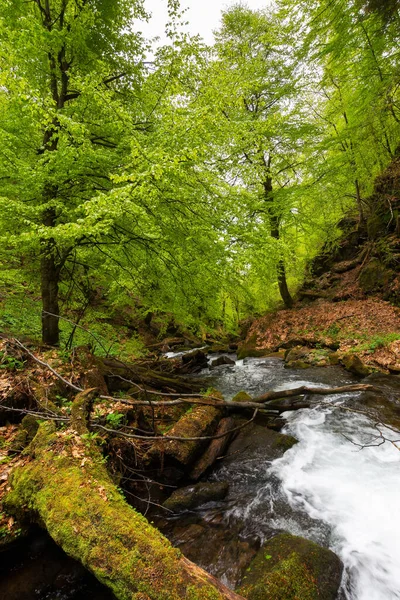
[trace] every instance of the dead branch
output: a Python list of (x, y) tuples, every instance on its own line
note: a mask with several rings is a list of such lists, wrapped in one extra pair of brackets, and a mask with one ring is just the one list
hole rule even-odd
[(378, 392), (379, 390), (375, 386), (368, 384), (353, 384), (332, 388), (318, 388), (303, 386), (297, 388), (285, 390), (267, 392), (259, 397), (253, 399), (253, 402), (258, 403), (265, 403), (267, 404), (271, 401), (296, 396), (309, 394), (318, 395), (328, 395), (357, 392), (366, 391), (373, 391)]

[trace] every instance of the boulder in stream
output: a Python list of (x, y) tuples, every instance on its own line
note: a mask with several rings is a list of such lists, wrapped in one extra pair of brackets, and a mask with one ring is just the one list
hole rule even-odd
[(204, 482), (193, 485), (184, 487), (174, 491), (170, 497), (164, 502), (163, 506), (169, 510), (178, 511), (190, 509), (210, 501), (217, 501), (223, 499), (227, 495), (229, 487), (228, 483), (222, 482), (202, 483)]
[(235, 365), (235, 361), (227, 356), (225, 354), (214, 359), (210, 361), (210, 367), (211, 369), (219, 366), (226, 365)]
[(331, 550), (324, 548), (309, 540), (286, 533), (282, 533), (268, 541), (259, 551), (247, 570), (241, 586), (237, 592), (249, 600), (335, 600), (340, 586), (343, 568), (342, 562)]
[(349, 352), (341, 356), (341, 362), (346, 369), (347, 370), (352, 373), (359, 376), (364, 377), (370, 374), (370, 370), (361, 360), (356, 354)]

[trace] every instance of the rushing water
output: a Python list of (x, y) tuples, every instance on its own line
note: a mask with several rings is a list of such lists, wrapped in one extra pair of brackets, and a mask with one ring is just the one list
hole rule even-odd
[[(341, 558), (345, 566), (343, 581), (339, 596), (340, 600), (400, 600), (400, 451), (390, 443), (371, 446), (377, 433), (369, 419), (360, 413), (346, 411), (346, 407), (362, 408), (366, 401), (370, 407), (372, 399), (358, 393), (314, 398), (321, 403), (314, 408), (285, 413), (287, 424), (284, 431), (293, 435), (300, 441), (279, 459), (268, 458), (268, 430), (260, 425), (241, 452), (223, 461), (210, 478), (230, 481), (230, 491), (225, 501), (204, 506), (186, 516), (182, 515), (172, 524), (174, 528), (171, 539), (185, 551), (195, 548), (195, 555), (189, 557), (233, 587), (240, 578), (241, 571), (248, 563), (258, 544), (282, 530), (311, 539), (334, 550)], [(41, 542), (36, 539), (22, 551), (18, 548), (0, 567), (0, 596), (6, 600), (79, 600), (85, 598), (113, 598), (112, 594), (97, 583), (48, 539)], [(234, 366), (222, 366), (199, 375), (205, 377), (229, 399), (242, 389), (255, 396), (272, 389), (278, 390), (307, 385), (332, 387), (356, 382), (354, 378), (339, 367), (313, 368), (305, 370), (285, 369), (282, 360), (274, 358), (238, 360)], [(399, 406), (400, 378), (380, 380), (390, 406)], [(394, 438), (394, 434), (387, 429), (385, 436)], [(324, 405), (321, 401), (330, 401), (333, 406)], [(369, 446), (362, 449), (357, 444)]]
[[(242, 519), (249, 531), (256, 527), (261, 538), (270, 536), (271, 527), (304, 536), (329, 546), (340, 556), (345, 566), (344, 576), (340, 596), (349, 600), (400, 600), (400, 450), (389, 442), (379, 445), (380, 440), (374, 440), (377, 433), (371, 421), (363, 415), (345, 410), (345, 406), (362, 405), (362, 394), (345, 394), (328, 397), (334, 407), (323, 406), (284, 413), (288, 423), (284, 431), (296, 437), (300, 441), (282, 457), (269, 463), (260, 461), (260, 455), (242, 459), (239, 464), (222, 467), (216, 477), (232, 479), (237, 503), (226, 511), (231, 518)], [(230, 368), (220, 368), (214, 384), (229, 398), (242, 388), (256, 395), (270, 389), (285, 389), (305, 384), (323, 386), (342, 385), (352, 381), (352, 377), (337, 367), (296, 370), (284, 369), (282, 362), (277, 359), (247, 359)], [(394, 439), (394, 435), (387, 429), (385, 435)], [(355, 444), (369, 446), (363, 448)]]

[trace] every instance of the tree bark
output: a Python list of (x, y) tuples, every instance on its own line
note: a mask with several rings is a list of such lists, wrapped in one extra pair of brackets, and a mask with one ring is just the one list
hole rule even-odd
[(54, 250), (54, 246), (51, 242), (45, 244), (43, 253), (41, 259), (41, 283), (42, 305), (42, 339), (43, 343), (53, 346), (59, 346), (59, 317), (55, 315), (59, 315), (59, 284), (60, 270), (56, 263)]
[[(272, 203), (273, 199), (272, 179), (269, 175), (264, 182), (264, 188), (265, 198), (267, 205), (271, 228), (271, 237), (279, 241), (280, 239), (280, 220), (278, 215), (274, 212)], [(293, 302), (287, 283), (284, 259), (281, 256), (277, 264), (276, 268), (278, 285), (280, 294), (286, 308), (292, 308)]]

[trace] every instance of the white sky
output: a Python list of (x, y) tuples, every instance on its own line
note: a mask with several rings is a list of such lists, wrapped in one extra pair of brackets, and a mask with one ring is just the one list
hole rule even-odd
[[(238, 0), (180, 0), (181, 8), (187, 8), (184, 19), (189, 22), (187, 29), (191, 34), (200, 34), (207, 44), (211, 44), (213, 40), (212, 30), (219, 28), (220, 16), (221, 11), (238, 2)], [(164, 32), (165, 24), (168, 20), (167, 9), (167, 0), (145, 0), (145, 9), (153, 15), (148, 24), (144, 23), (140, 23), (140, 29), (146, 37), (151, 37), (160, 36), (161, 40), (164, 41)], [(245, 4), (252, 9), (262, 9), (267, 7), (271, 2), (271, 0), (246, 0)]]

